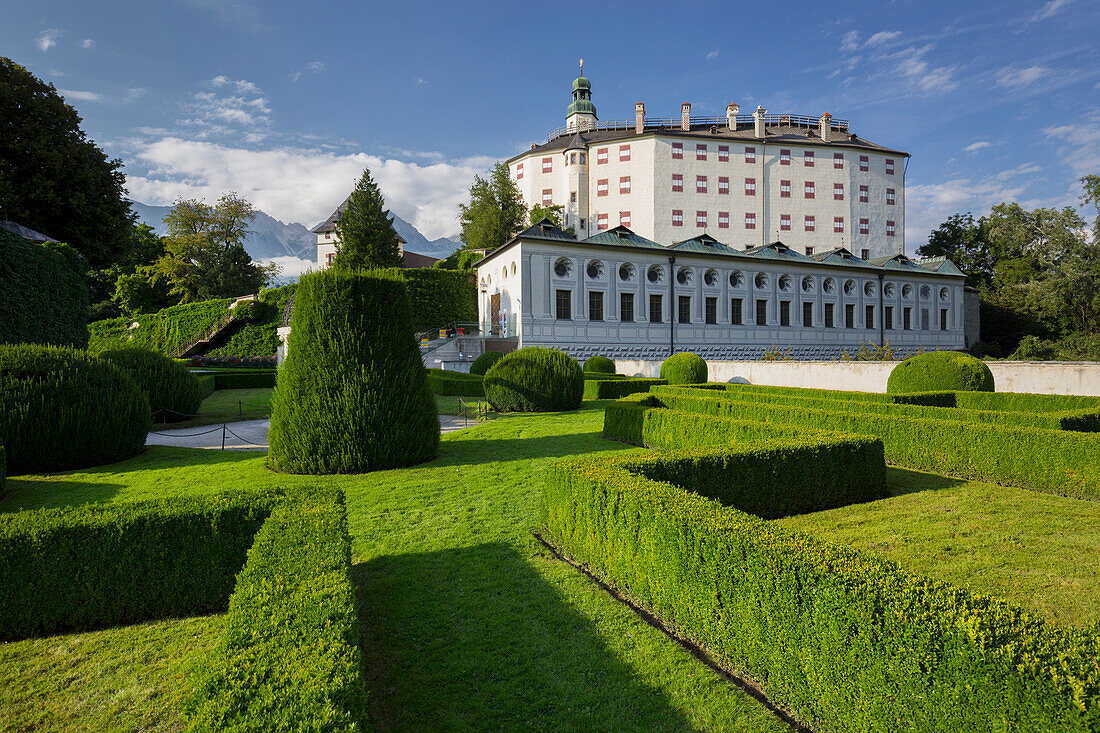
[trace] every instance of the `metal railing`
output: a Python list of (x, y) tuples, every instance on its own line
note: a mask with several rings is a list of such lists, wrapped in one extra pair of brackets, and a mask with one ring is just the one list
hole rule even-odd
[[(573, 127), (561, 126), (548, 133), (547, 141), (552, 141), (561, 136), (595, 130), (631, 130), (636, 128), (636, 120), (632, 119), (598, 121), (582, 127)], [(785, 114), (765, 114), (764, 119), (765, 125), (815, 128), (819, 126), (820, 118), (801, 115)], [(683, 119), (678, 117), (658, 118), (647, 117), (644, 121), (644, 129), (649, 130), (661, 128), (668, 130), (680, 129)], [(689, 116), (689, 127), (694, 128), (714, 126), (723, 127), (727, 126), (727, 118), (723, 116)], [(849, 120), (832, 118), (831, 129), (838, 132), (847, 133), (850, 125)], [(754, 125), (756, 119), (751, 115), (737, 115), (736, 125), (750, 127)]]
[(430, 329), (426, 331), (417, 332), (415, 335), (423, 346), (426, 339), (429, 342), (442, 339), (447, 340), (458, 337), (476, 337), (481, 335), (480, 324), (471, 322), (461, 322), (453, 321), (438, 328)]

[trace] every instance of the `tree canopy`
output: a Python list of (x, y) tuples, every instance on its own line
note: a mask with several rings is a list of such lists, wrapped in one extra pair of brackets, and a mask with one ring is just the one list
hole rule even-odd
[(536, 224), (545, 219), (547, 219), (560, 229), (571, 235), (575, 236), (575, 229), (571, 226), (567, 228), (563, 225), (564, 218), (564, 209), (562, 205), (554, 205), (544, 206), (539, 204), (535, 204), (530, 211), (529, 222), (532, 225)]
[(462, 240), (466, 248), (491, 250), (504, 244), (525, 227), (528, 216), (527, 209), (515, 184), (511, 179), (506, 163), (501, 161), (495, 164), (487, 179), (477, 175), (470, 189), (470, 197), (468, 203), (460, 205), (460, 219), (462, 230)]
[(76, 110), (61, 98), (52, 84), (47, 84), (10, 59), (0, 57), (0, 218), (12, 220), (67, 243), (84, 255), (92, 268), (105, 267), (127, 248), (134, 216), (125, 194), (121, 160), (110, 159), (80, 130), (81, 119)]
[(331, 266), (338, 270), (349, 271), (402, 266), (398, 236), (386, 211), (384, 199), (369, 170), (365, 168), (363, 173), (340, 215), (336, 224), (338, 250)]

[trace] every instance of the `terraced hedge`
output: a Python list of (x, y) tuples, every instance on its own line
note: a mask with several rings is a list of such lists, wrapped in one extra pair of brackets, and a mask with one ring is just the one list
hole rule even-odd
[(582, 399), (586, 400), (609, 399), (618, 399), (632, 394), (648, 392), (651, 386), (668, 384), (666, 380), (662, 379), (634, 378), (621, 378), (603, 379), (604, 375), (597, 373), (591, 373), (585, 377)]
[(6, 230), (0, 229), (0, 311), (0, 344), (34, 343), (85, 348), (88, 343), (89, 333), (87, 325), (89, 297), (85, 276), (88, 267), (83, 257), (70, 247), (58, 243), (35, 244)]
[[(131, 318), (125, 316), (91, 323), (88, 327), (90, 334), (88, 349), (92, 353), (125, 348), (145, 348), (173, 357), (180, 347), (196, 335), (209, 329), (217, 320), (228, 312), (229, 299), (217, 299), (173, 306), (152, 314), (144, 314)], [(135, 322), (138, 326), (131, 328)]]
[(427, 369), (427, 378), (428, 384), (434, 394), (444, 396), (455, 396), (484, 397), (483, 376), (476, 374), (468, 374), (438, 369)]

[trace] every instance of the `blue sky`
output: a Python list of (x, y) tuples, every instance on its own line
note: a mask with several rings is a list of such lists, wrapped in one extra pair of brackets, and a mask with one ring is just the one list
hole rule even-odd
[(86, 132), (111, 154), (124, 160), (133, 198), (154, 204), (236, 190), (275, 217), (312, 226), (344, 198), (365, 164), (373, 170), (392, 209), (431, 238), (457, 234), (457, 210), (475, 173), (525, 148), (562, 123), (579, 57), (583, 57), (601, 120), (632, 117), (634, 102), (644, 100), (649, 116), (676, 116), (682, 101), (691, 101), (694, 114), (722, 114), (728, 102), (780, 112), (847, 118), (862, 137), (912, 153), (907, 175), (907, 248), (911, 253), (946, 216), (959, 211), (982, 213), (1004, 199), (1035, 205), (1076, 205), (1080, 176), (1100, 169), (1100, 0), (1053, 0), (1049, 2), (943, 2), (793, 3), (651, 3), (327, 3), (184, 0), (88, 2), (84, 0), (0, 1), (0, 51), (57, 86), (83, 116)]

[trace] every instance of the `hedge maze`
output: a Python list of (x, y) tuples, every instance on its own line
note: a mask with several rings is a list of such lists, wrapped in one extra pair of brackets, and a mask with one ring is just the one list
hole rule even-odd
[[(1061, 425), (1058, 413), (1098, 408), (1083, 401), (986, 393), (978, 402), (963, 394), (930, 398), (936, 406), (955, 399), (956, 408), (909, 404), (892, 396), (708, 384), (708, 389), (663, 386), (618, 401), (605, 410), (604, 437), (664, 451), (558, 461), (549, 471), (544, 485), (542, 515), (546, 539), (730, 668), (747, 670), (775, 701), (795, 709), (806, 723), (829, 730), (876, 731), (917, 730), (1097, 730), (1100, 724), (1100, 627), (1061, 627), (1011, 604), (921, 576), (872, 554), (829, 544), (767, 520), (875, 499), (885, 496), (885, 460), (1087, 498), (1100, 498), (1100, 439)], [(1028, 427), (1006, 415), (1026, 406), (1046, 404), (1044, 427)]]

